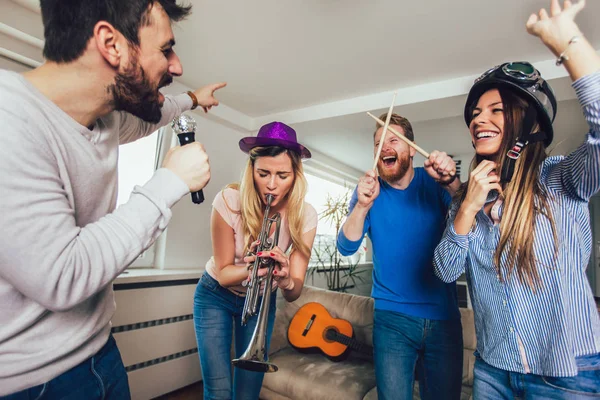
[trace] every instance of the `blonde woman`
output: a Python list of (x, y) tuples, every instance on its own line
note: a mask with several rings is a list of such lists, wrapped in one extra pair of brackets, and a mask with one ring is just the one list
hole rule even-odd
[(584, 399), (600, 397), (600, 320), (586, 275), (592, 242), (588, 206), (589, 198), (600, 189), (600, 58), (574, 22), (574, 16), (585, 6), (583, 1), (573, 4), (566, 0), (562, 8), (557, 0), (552, 0), (549, 13), (544, 8), (527, 22), (528, 32), (539, 38), (557, 57), (557, 65), (563, 64), (567, 69), (590, 129), (584, 143), (568, 156), (547, 157), (546, 149), (553, 139), (553, 123), (557, 104), (551, 89), (532, 65), (524, 62), (505, 63), (488, 71), (476, 81), (469, 94), (465, 108), (465, 119), (469, 127), (476, 155), (469, 181), (458, 194), (451, 210), (446, 232), (435, 252), (436, 273), (445, 282), (455, 281), (465, 270), (473, 302), (477, 340), (474, 389), (474, 399)]
[[(231, 354), (232, 332), (235, 337), (235, 353), (238, 358), (247, 347), (255, 328), (258, 316), (251, 317), (246, 325), (241, 325), (241, 316), (245, 299), (245, 288), (241, 283), (249, 278), (247, 264), (254, 261), (254, 256), (244, 257), (249, 250), (254, 250), (261, 228), (267, 193), (273, 196), (270, 213), (281, 212), (282, 220), (279, 236), (279, 245), (266, 254), (257, 253), (257, 257), (270, 257), (277, 263), (273, 275), (273, 289), (268, 321), (267, 348), (270, 341), (275, 315), (275, 299), (278, 287), (287, 301), (294, 301), (301, 293), (317, 226), (317, 213), (311, 205), (304, 202), (307, 184), (303, 173), (302, 159), (311, 157), (310, 151), (296, 141), (296, 133), (292, 128), (280, 122), (272, 122), (260, 128), (258, 135), (241, 139), (239, 148), (250, 155), (240, 184), (232, 184), (215, 196), (211, 220), (211, 232), (214, 256), (206, 263), (206, 271), (200, 280), (194, 296), (194, 321), (204, 385), (204, 399), (258, 399), (264, 374), (235, 368), (232, 383)], [(287, 250), (292, 247), (288, 257)]]

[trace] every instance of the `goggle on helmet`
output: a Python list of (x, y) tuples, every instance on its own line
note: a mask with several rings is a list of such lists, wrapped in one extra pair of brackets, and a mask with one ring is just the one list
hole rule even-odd
[(526, 100), (535, 107), (541, 125), (541, 129), (545, 134), (544, 144), (546, 147), (553, 141), (553, 131), (552, 124), (556, 116), (557, 104), (555, 96), (550, 86), (541, 76), (538, 70), (533, 67), (529, 62), (508, 62), (495, 67), (487, 71), (476, 79), (468, 95), (464, 111), (465, 121), (468, 127), (472, 119), (472, 111), (481, 95), (490, 89), (501, 87), (508, 89)]

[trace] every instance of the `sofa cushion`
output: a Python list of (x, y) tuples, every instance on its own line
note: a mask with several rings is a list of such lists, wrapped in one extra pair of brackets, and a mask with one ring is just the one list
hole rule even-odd
[(283, 395), (282, 395), (269, 389), (269, 388), (263, 385), (260, 392), (259, 399), (264, 400), (295, 400)]
[[(362, 400), (366, 394), (375, 386), (375, 377), (373, 364), (351, 356), (342, 362), (335, 362), (331, 361), (321, 354), (307, 354), (301, 353), (291, 348), (286, 348), (270, 356), (270, 361), (279, 367), (279, 372), (272, 374), (266, 374), (263, 384), (270, 391), (293, 399), (354, 400)], [(261, 393), (261, 398), (269, 399), (278, 397), (267, 397), (268, 393)]]
[(463, 385), (472, 386), (473, 384), (473, 370), (475, 359), (473, 354), (476, 348), (476, 337), (474, 325), (474, 319), (473, 310), (471, 309), (460, 308), (462, 329), (463, 333), (463, 377), (462, 381)]
[(290, 345), (287, 336), (287, 331), (289, 326), (290, 320), (285, 315), (283, 310), (277, 307), (276, 312), (275, 321), (271, 338), (268, 351), (269, 355), (276, 353), (285, 348), (290, 347)]
[(474, 351), (470, 349), (463, 349), (463, 373), (462, 384), (464, 385), (473, 386), (473, 381), (474, 377), (473, 373), (475, 360)]
[(308, 286), (305, 285), (301, 295), (296, 301), (289, 303), (285, 303), (281, 308), (284, 316), (280, 321), (287, 327), (290, 321), (300, 307), (309, 302), (316, 302), (322, 304), (327, 310), (333, 318), (340, 318), (349, 321), (353, 327), (355, 339), (372, 347), (373, 312), (374, 300), (369, 297), (337, 292)]
[[(279, 366), (279, 372), (272, 374), (266, 374), (260, 398), (271, 400), (310, 399), (353, 399), (376, 400), (377, 396), (373, 365), (370, 357), (366, 359), (357, 352), (350, 352), (349, 357), (341, 362), (332, 362), (319, 352), (312, 354), (300, 353), (292, 348), (287, 339), (287, 330), (291, 319), (301, 306), (309, 302), (317, 302), (323, 304), (333, 317), (346, 319), (353, 325), (357, 339), (372, 346), (373, 308), (373, 299), (365, 297), (336, 292), (305, 286), (299, 299), (291, 303), (279, 299), (274, 330), (269, 350), (270, 361)], [(463, 332), (464, 348), (462, 400), (470, 399), (473, 382), (474, 351), (476, 347), (473, 310), (460, 308)], [(415, 383), (414, 398), (418, 399), (418, 383)]]
[(476, 337), (474, 325), (474, 315), (472, 309), (460, 308), (461, 320), (462, 327), (463, 333), (463, 347), (466, 349), (471, 349), (475, 352), (477, 342)]

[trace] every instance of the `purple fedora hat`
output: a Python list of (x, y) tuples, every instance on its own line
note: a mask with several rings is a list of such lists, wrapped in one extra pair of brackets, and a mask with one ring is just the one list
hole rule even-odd
[(303, 158), (311, 158), (311, 152), (305, 147), (297, 142), (296, 131), (282, 122), (275, 121), (270, 123), (263, 125), (256, 136), (252, 136), (243, 138), (239, 141), (239, 147), (243, 152), (248, 153), (252, 148), (262, 146), (279, 146), (296, 152)]

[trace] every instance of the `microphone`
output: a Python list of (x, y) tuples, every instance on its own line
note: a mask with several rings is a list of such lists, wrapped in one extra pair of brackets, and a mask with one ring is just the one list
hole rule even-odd
[[(197, 124), (195, 120), (191, 117), (182, 113), (180, 116), (173, 119), (171, 126), (173, 130), (178, 136), (179, 144), (182, 146), (186, 145), (195, 141), (195, 132)], [(204, 200), (203, 190), (199, 190), (199, 191), (191, 193), (193, 203), (198, 204), (202, 203)]]

